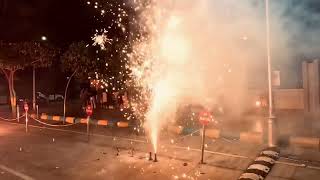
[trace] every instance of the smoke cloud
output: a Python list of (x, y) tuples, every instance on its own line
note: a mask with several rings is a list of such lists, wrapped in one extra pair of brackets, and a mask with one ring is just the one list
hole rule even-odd
[[(248, 86), (266, 87), (267, 83), (266, 58), (266, 40), (265, 5), (263, 0), (196, 0), (167, 0), (163, 1), (155, 1), (147, 6), (139, 4), (139, 9), (143, 9), (140, 19), (141, 26), (145, 35), (136, 42), (134, 52), (131, 57), (133, 74), (138, 85), (148, 90), (142, 92), (152, 92), (141, 96), (147, 96), (149, 100), (148, 109), (145, 115), (147, 125), (154, 143), (157, 144), (157, 135), (163, 125), (174, 118), (178, 107), (183, 104), (200, 104), (209, 108), (216, 106), (223, 107), (230, 116), (240, 117), (248, 106)], [(315, 38), (319, 31), (316, 26), (310, 29), (305, 27), (303, 22), (298, 20), (306, 18), (313, 22), (320, 22), (319, 13), (308, 11), (306, 3), (291, 3), (287, 1), (274, 1), (270, 0), (271, 42), (272, 61), (276, 69), (286, 67), (288, 72), (296, 72), (298, 69), (291, 69), (298, 63), (294, 58), (303, 54), (315, 54), (319, 52), (319, 38)]]

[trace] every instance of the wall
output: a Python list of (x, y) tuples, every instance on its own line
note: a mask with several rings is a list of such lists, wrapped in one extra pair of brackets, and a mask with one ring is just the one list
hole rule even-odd
[(6, 96), (2, 96), (1, 94), (0, 99), (0, 104), (7, 104), (8, 102), (8, 97)]
[(276, 89), (278, 90), (274, 90), (274, 104), (276, 109), (304, 109), (304, 90), (302, 89)]
[[(274, 107), (276, 109), (291, 110), (289, 109), (295, 110), (304, 109), (304, 89), (274, 89), (273, 92)], [(262, 99), (264, 106), (268, 107), (268, 91), (259, 89), (254, 89), (256, 90), (249, 90), (248, 105), (249, 107), (254, 108), (255, 106), (255, 102)]]

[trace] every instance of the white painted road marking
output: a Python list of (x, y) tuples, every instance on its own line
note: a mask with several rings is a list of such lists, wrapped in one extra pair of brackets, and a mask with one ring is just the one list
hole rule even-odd
[(24, 180), (34, 180), (33, 178), (27, 175), (12, 169), (0, 164), (0, 169), (1, 169), (10, 173)]

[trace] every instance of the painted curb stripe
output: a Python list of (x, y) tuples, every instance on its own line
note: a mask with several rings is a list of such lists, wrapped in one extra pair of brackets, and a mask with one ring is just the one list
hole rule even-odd
[(52, 116), (52, 120), (55, 121), (61, 121), (61, 120), (60, 116)]
[(108, 121), (106, 120), (98, 120), (97, 123), (97, 125), (101, 125), (106, 126), (108, 125)]
[(123, 122), (119, 121), (118, 123), (117, 121), (117, 127), (123, 127), (121, 128), (128, 127), (129, 127), (129, 122)]
[(87, 124), (87, 119), (85, 118), (81, 118), (80, 121), (80, 123), (85, 124)]
[(259, 175), (252, 173), (245, 173), (241, 175), (239, 179), (242, 180), (248, 179), (253, 180), (263, 180), (263, 177)]
[(264, 165), (258, 164), (253, 164), (249, 166), (248, 169), (249, 170), (254, 169), (262, 171), (266, 173), (269, 173), (270, 169), (270, 168)]
[(272, 164), (266, 161), (254, 161), (254, 163), (253, 164), (266, 166), (267, 167), (271, 168), (274, 164)]
[[(275, 163), (275, 162), (279, 157), (279, 151), (274, 148), (270, 148), (265, 150), (264, 150), (259, 154), (261, 155), (257, 157), (252, 164), (250, 164), (243, 174), (239, 177), (239, 180), (262, 180), (267, 177)], [(257, 176), (255, 176), (251, 174), (255, 174)]]
[[(245, 142), (250, 142), (262, 144), (266, 141), (265, 137), (262, 133), (252, 132), (233, 132), (216, 129), (207, 129), (207, 132), (211, 130), (219, 132), (217, 136), (216, 132), (213, 136), (213, 138), (216, 138), (216, 136), (228, 139), (239, 140)], [(313, 148), (320, 150), (320, 138), (312, 137), (291, 137), (287, 136), (289, 137), (284, 137), (284, 139), (282, 139), (282, 143), (286, 143), (284, 144), (299, 146)], [(174, 132), (177, 134), (182, 134), (184, 135), (189, 134), (196, 130), (196, 128), (189, 127), (185, 127), (179, 126), (182, 127), (182, 132), (178, 131), (171, 131), (169, 132)], [(173, 127), (169, 130), (172, 130), (179, 127), (178, 125), (174, 128), (174, 124)], [(208, 135), (209, 139), (212, 136)], [(273, 156), (270, 153), (269, 156)]]
[[(132, 122), (125, 121), (109, 120), (95, 120), (91, 119), (90, 124), (96, 125), (107, 126), (123, 128), (133, 127), (137, 126)], [(87, 124), (87, 118), (80, 118), (70, 117), (66, 117), (66, 122), (71, 123), (76, 123)], [(40, 117), (40, 119), (45, 120), (62, 121), (64, 120), (63, 116), (50, 116), (43, 114)], [(33, 114), (32, 114), (32, 115), (36, 116)]]
[(265, 155), (270, 157), (274, 159), (280, 158), (279, 157), (279, 153), (275, 151), (269, 150), (264, 150), (266, 151), (262, 151), (261, 154), (261, 155)]
[(275, 160), (269, 157), (265, 156), (260, 156), (256, 158), (255, 161), (257, 162), (258, 161), (262, 161), (267, 162), (271, 164), (274, 164), (275, 162)]
[(42, 115), (41, 114), (40, 119), (47, 120), (48, 118), (48, 116), (46, 115)]
[(65, 121), (72, 124), (73, 123), (75, 122), (75, 118), (71, 117), (66, 117), (66, 120)]
[(244, 172), (247, 173), (252, 173), (256, 174), (265, 178), (265, 177), (269, 174), (265, 172), (265, 171), (257, 169), (248, 169)]

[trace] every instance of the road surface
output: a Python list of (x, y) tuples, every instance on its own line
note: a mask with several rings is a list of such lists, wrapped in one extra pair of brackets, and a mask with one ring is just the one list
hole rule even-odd
[[(140, 179), (145, 180), (150, 179), (154, 180), (173, 179), (207, 179), (232, 180), (237, 179), (240, 175), (248, 166), (260, 151), (264, 148), (263, 146), (220, 140), (206, 140), (206, 144), (205, 165), (199, 165), (200, 155), (199, 147), (200, 137), (175, 137), (163, 136), (160, 141), (158, 156), (159, 162), (148, 161), (148, 153), (151, 149), (151, 146), (144, 137), (138, 137), (125, 132), (109, 133), (110, 129), (106, 129), (100, 130), (94, 128), (89, 143), (85, 131), (85, 126), (72, 128), (59, 129), (30, 126), (26, 134), (23, 124), (19, 124), (0, 121), (0, 179), (46, 180), (57, 179), (61, 180), (84, 179), (94, 179), (123, 180)], [(320, 178), (320, 170), (316, 169), (311, 169), (284, 164), (276, 164), (275, 167), (267, 177), (268, 180), (303, 179), (311, 180)], [(132, 157), (132, 149), (134, 149)]]

